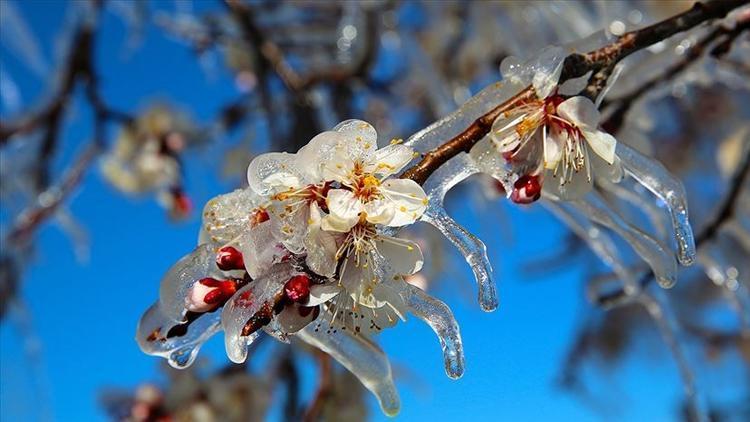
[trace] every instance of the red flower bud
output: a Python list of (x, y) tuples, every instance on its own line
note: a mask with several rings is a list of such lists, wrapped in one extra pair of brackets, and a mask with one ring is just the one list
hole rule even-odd
[(284, 285), (284, 292), (288, 299), (294, 302), (305, 302), (309, 298), (310, 290), (310, 280), (307, 275), (301, 274), (293, 277)]
[(225, 246), (219, 250), (216, 256), (216, 263), (219, 269), (224, 271), (244, 269), (244, 262), (242, 253), (235, 248), (230, 246)]
[(521, 204), (529, 204), (539, 199), (541, 195), (542, 184), (539, 176), (528, 175), (524, 175), (517, 180), (514, 184), (514, 188), (511, 194), (511, 200), (516, 203)]
[(189, 291), (186, 300), (186, 308), (188, 311), (201, 313), (210, 311), (224, 303), (233, 296), (237, 289), (236, 281), (230, 280), (226, 280), (222, 281), (211, 278), (203, 278), (194, 284)]

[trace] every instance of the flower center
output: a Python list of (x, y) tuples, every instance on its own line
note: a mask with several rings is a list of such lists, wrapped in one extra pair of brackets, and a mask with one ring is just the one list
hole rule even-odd
[(367, 202), (376, 199), (380, 196), (379, 187), (381, 183), (376, 177), (368, 173), (364, 173), (355, 178), (355, 182), (353, 188), (353, 194), (363, 202)]

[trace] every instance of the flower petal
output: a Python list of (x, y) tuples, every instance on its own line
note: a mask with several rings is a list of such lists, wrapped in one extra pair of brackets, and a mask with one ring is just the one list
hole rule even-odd
[(388, 179), (380, 187), (380, 191), (387, 200), (391, 202), (395, 213), (393, 218), (387, 225), (393, 227), (398, 227), (414, 223), (417, 220), (422, 216), (428, 204), (427, 196), (421, 186), (413, 180), (407, 179)]
[(392, 221), (395, 215), (395, 210), (392, 201), (380, 199), (372, 200), (364, 204), (364, 211), (366, 214), (366, 220), (374, 224), (388, 225), (390, 221)]
[(558, 164), (562, 157), (562, 147), (563, 143), (560, 137), (565, 135), (561, 133), (554, 128), (548, 132), (546, 126), (543, 130), (544, 162), (544, 167), (547, 169), (554, 169)]
[(346, 143), (346, 138), (342, 133), (334, 131), (325, 131), (312, 138), (309, 143), (302, 147), (296, 154), (295, 160), (301, 172), (311, 181), (318, 181), (324, 179), (322, 171), (323, 165), (331, 160), (335, 153), (337, 146)]
[(588, 144), (596, 154), (609, 164), (613, 164), (615, 159), (615, 152), (617, 141), (613, 136), (605, 132), (598, 130), (593, 130), (591, 131), (583, 129), (582, 132)]
[(297, 168), (294, 155), (286, 153), (268, 153), (257, 156), (253, 159), (247, 169), (247, 177), (250, 188), (259, 195), (264, 196), (280, 191), (298, 188), (303, 182), (303, 178)]
[(321, 166), (320, 173), (323, 179), (327, 181), (337, 181), (346, 185), (350, 183), (350, 176), (354, 169), (355, 161), (359, 159), (350, 157), (349, 153), (344, 146), (339, 145), (334, 148), (333, 153), (329, 160), (321, 162)]
[(338, 249), (336, 235), (321, 229), (321, 218), (319, 209), (316, 203), (313, 203), (310, 208), (310, 216), (307, 235), (304, 240), (305, 249), (307, 250), (306, 263), (311, 270), (320, 275), (326, 277), (332, 277), (336, 269), (336, 253)]
[(363, 170), (368, 173), (378, 174), (384, 176), (389, 176), (397, 173), (405, 167), (414, 157), (414, 150), (411, 148), (402, 144), (393, 144), (377, 150), (371, 155)]
[(418, 244), (409, 240), (382, 235), (376, 239), (376, 245), (378, 253), (388, 262), (395, 273), (405, 275), (410, 275), (419, 271), (422, 267), (424, 262), (424, 258), (421, 250)]
[(307, 302), (302, 304), (305, 306), (314, 306), (322, 304), (329, 301), (338, 295), (343, 289), (336, 281), (328, 283), (311, 285), (309, 298)]
[(346, 150), (349, 156), (354, 160), (361, 160), (364, 162), (368, 161), (368, 157), (378, 148), (377, 141), (377, 133), (374, 127), (367, 122), (355, 119), (351, 119), (339, 123), (333, 130), (339, 132), (346, 138), (346, 142), (342, 145)]
[(359, 215), (363, 210), (363, 206), (359, 199), (350, 191), (342, 189), (333, 189), (328, 192), (326, 200), (330, 214), (324, 217), (322, 221), (322, 226), (324, 230), (331, 231), (345, 232), (352, 228), (359, 221)]
[(600, 119), (600, 114), (595, 105), (590, 99), (582, 96), (575, 96), (563, 101), (557, 108), (557, 114), (582, 129), (585, 128), (592, 130), (598, 126)]
[(368, 307), (376, 308), (384, 306), (385, 302), (376, 298), (372, 295), (373, 290), (378, 281), (375, 271), (375, 261), (369, 252), (360, 254), (358, 259), (354, 256), (350, 256), (346, 258), (340, 272), (340, 282), (352, 299), (359, 304)]
[(296, 304), (292, 304), (285, 307), (274, 319), (279, 330), (285, 334), (292, 334), (297, 332), (302, 329), (315, 320), (319, 313), (320, 312), (310, 308), (306, 309)]

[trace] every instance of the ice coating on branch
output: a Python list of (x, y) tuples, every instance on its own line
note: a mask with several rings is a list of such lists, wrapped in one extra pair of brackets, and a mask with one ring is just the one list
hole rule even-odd
[(407, 304), (409, 311), (429, 325), (438, 336), (443, 353), (446, 374), (451, 378), (456, 379), (461, 377), (464, 372), (464, 355), (461, 337), (458, 325), (449, 307), (441, 301), (429, 295), (416, 286), (408, 285)]
[(651, 268), (659, 284), (666, 288), (673, 286), (676, 281), (677, 266), (673, 255), (660, 243), (623, 219), (623, 217), (613, 209), (595, 192), (590, 192), (585, 199), (572, 202), (575, 207), (594, 221), (606, 227), (611, 229), (628, 242), (636, 252)]
[[(634, 274), (627, 267), (612, 239), (607, 233), (579, 212), (569, 209), (570, 205), (560, 202), (544, 200), (544, 205), (569, 227), (579, 237), (584, 240), (592, 251), (606, 264), (611, 268), (621, 281), (628, 299), (638, 292), (640, 288)], [(589, 297), (595, 297), (599, 296), (595, 285), (590, 285)]]
[(643, 155), (634, 149), (622, 143), (618, 143), (616, 149), (617, 155), (621, 159), (626, 171), (665, 203), (670, 213), (674, 235), (678, 248), (677, 258), (682, 265), (690, 265), (694, 262), (696, 253), (692, 229), (688, 219), (688, 210), (686, 194), (682, 183), (659, 162)]
[(214, 268), (216, 253), (210, 244), (201, 244), (194, 251), (182, 258), (170, 268), (162, 279), (159, 294), (159, 302), (163, 315), (177, 322), (182, 321), (185, 313), (185, 300), (188, 291), (193, 284), (199, 280), (210, 275)]
[(400, 411), (400, 401), (397, 390), (392, 378), (390, 363), (382, 350), (366, 337), (343, 330), (332, 330), (326, 319), (322, 318), (319, 326), (309, 325), (297, 334), (300, 339), (330, 355), (359, 379), (362, 384), (376, 396), (384, 413), (390, 416), (394, 416)]
[(186, 368), (192, 364), (195, 359), (202, 344), (220, 330), (220, 312), (207, 313), (188, 324), (174, 322), (164, 315), (157, 302), (149, 308), (140, 319), (136, 332), (136, 341), (143, 352), (147, 354), (166, 358), (171, 366), (178, 369)]
[(270, 320), (273, 314), (274, 302), (274, 296), (281, 294), (285, 283), (289, 280), (294, 273), (293, 268), (287, 264), (277, 264), (264, 275), (241, 289), (225, 304), (221, 314), (221, 325), (225, 333), (225, 346), (228, 357), (235, 363), (243, 363), (247, 357), (247, 348), (257, 337), (257, 330), (265, 324), (259, 324), (256, 329), (248, 333), (243, 333), (247, 324), (256, 313), (262, 312), (264, 317)]

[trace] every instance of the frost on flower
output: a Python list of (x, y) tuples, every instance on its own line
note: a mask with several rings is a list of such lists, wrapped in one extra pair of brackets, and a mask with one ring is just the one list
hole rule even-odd
[(413, 314), (427, 323), (439, 335), (447, 374), (454, 379), (463, 375), (463, 353), (458, 326), (446, 305), (403, 280), (421, 269), (424, 259), (420, 247), (414, 242), (396, 236), (396, 230), (420, 220), (428, 206), (428, 197), (420, 185), (411, 180), (394, 178), (415, 156), (412, 148), (396, 143), (378, 149), (376, 130), (366, 122), (350, 119), (315, 137), (295, 154), (271, 153), (256, 157), (248, 167), (248, 188), (219, 196), (206, 203), (198, 247), (170, 269), (162, 281), (159, 301), (144, 315), (136, 337), (144, 352), (169, 358), (174, 367), (188, 366), (201, 344), (214, 333), (223, 329), (228, 357), (235, 362), (246, 361), (248, 346), (263, 332), (285, 342), (293, 334), (337, 359), (363, 382), (378, 398), (385, 413), (395, 414), (400, 406), (387, 359), (372, 342), (371, 336)]

